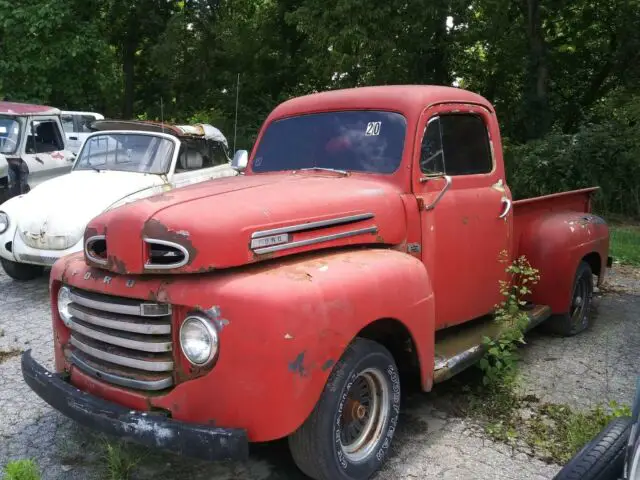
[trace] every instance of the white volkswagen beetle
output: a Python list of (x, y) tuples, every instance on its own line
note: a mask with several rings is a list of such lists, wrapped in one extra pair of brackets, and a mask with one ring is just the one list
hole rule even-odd
[(42, 274), (43, 270), (62, 256), (82, 250), (82, 238), (86, 224), (102, 212), (135, 200), (175, 188), (216, 178), (237, 175), (238, 171), (231, 167), (226, 139), (220, 131), (210, 125), (176, 126), (149, 122), (102, 120), (94, 123), (95, 132), (90, 134), (84, 142), (70, 173), (41, 183), (28, 193), (12, 198), (0, 206), (0, 261), (5, 272), (15, 280), (30, 280)]

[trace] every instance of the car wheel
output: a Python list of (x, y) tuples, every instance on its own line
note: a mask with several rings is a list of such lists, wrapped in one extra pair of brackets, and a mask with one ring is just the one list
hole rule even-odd
[(548, 331), (563, 336), (573, 336), (587, 329), (590, 324), (591, 318), (591, 312), (593, 297), (593, 274), (591, 268), (588, 263), (582, 261), (579, 265), (575, 275), (570, 310), (565, 314), (552, 316), (543, 324)]
[(400, 380), (395, 362), (388, 350), (378, 343), (367, 339), (357, 338), (347, 349), (340, 361), (335, 365), (319, 400), (310, 416), (298, 430), (289, 437), (289, 445), (295, 463), (308, 476), (317, 480), (362, 480), (370, 478), (382, 465), (388, 453), (398, 420), (400, 405)]
[(44, 271), (44, 267), (37, 265), (28, 264), (11, 261), (4, 258), (0, 258), (0, 262), (6, 274), (16, 281), (28, 281), (40, 277)]
[(582, 448), (554, 478), (554, 480), (617, 480), (623, 473), (625, 449), (633, 421), (628, 417), (621, 417), (613, 420), (590, 442)]

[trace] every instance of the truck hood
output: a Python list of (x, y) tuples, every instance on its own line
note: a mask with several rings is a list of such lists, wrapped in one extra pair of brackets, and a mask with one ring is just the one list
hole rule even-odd
[(351, 245), (374, 244), (396, 245), (406, 241), (406, 222), (401, 190), (388, 182), (365, 175), (338, 176), (333, 174), (301, 173), (285, 173), (229, 177), (184, 188), (134, 202), (101, 215), (90, 222), (85, 233), (87, 263), (121, 273), (193, 273), (244, 265), (272, 258), (318, 249)]
[(159, 175), (148, 175), (130, 172), (80, 170), (63, 175), (42, 183), (21, 198), (17, 226), (22, 240), (32, 248), (52, 250), (61, 250), (72, 247), (81, 239), (87, 224), (90, 220), (124, 197), (164, 184), (164, 180)]

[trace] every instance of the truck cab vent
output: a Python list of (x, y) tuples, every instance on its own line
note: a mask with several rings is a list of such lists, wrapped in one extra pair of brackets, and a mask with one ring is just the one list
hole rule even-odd
[(144, 239), (147, 246), (147, 260), (144, 267), (151, 270), (164, 269), (173, 269), (181, 267), (187, 264), (189, 260), (189, 253), (182, 245), (164, 240), (152, 239)]

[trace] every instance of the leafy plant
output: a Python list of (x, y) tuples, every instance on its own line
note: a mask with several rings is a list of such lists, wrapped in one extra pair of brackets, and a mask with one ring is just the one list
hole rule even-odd
[(3, 471), (3, 480), (40, 480), (41, 477), (39, 468), (35, 461), (31, 459), (22, 459), (13, 461), (7, 463)]
[(104, 444), (105, 453), (104, 457), (109, 480), (129, 480), (132, 471), (140, 461), (140, 458), (135, 457), (127, 448), (126, 444), (121, 442), (113, 443), (105, 439)]
[[(525, 297), (531, 294), (531, 287), (539, 282), (539, 271), (531, 266), (525, 257), (521, 256), (506, 267), (505, 271), (508, 275), (508, 280), (500, 280), (500, 292), (505, 298), (495, 309), (495, 321), (500, 325), (500, 333), (496, 340), (485, 336), (484, 341), (486, 353), (479, 363), (479, 366), (483, 372), (483, 384), (488, 387), (496, 389), (504, 385), (510, 386), (515, 382), (518, 366), (517, 346), (524, 343), (524, 332), (529, 320), (526, 312), (521, 309), (526, 304)], [(508, 263), (507, 252), (502, 252), (500, 260), (503, 263)]]

